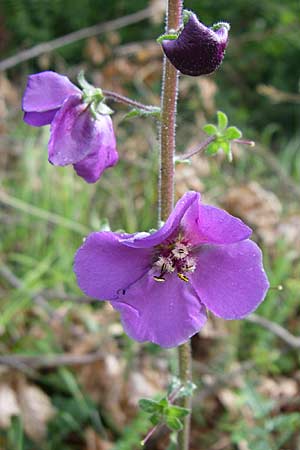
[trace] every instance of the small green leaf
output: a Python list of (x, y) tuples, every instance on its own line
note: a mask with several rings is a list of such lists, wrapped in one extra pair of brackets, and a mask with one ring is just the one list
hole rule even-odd
[(141, 398), (138, 403), (140, 408), (141, 409), (146, 412), (151, 414), (156, 412), (160, 410), (160, 404), (156, 401), (149, 399), (147, 399)]
[(218, 141), (215, 141), (208, 145), (208, 146), (205, 151), (206, 154), (211, 155), (215, 155), (219, 150), (220, 146)]
[(180, 419), (184, 417), (190, 413), (190, 410), (186, 408), (181, 407), (176, 405), (173, 405), (168, 407), (167, 416), (170, 417), (176, 417)]
[(217, 112), (218, 124), (218, 128), (221, 130), (225, 130), (228, 124), (228, 119), (226, 114), (221, 111), (219, 111)]
[(203, 126), (203, 131), (210, 136), (216, 135), (218, 131), (216, 126), (212, 124), (207, 124)]
[(182, 423), (181, 422), (178, 418), (174, 417), (167, 417), (166, 422), (167, 426), (172, 430), (177, 431), (181, 430), (183, 427)]
[(234, 126), (230, 126), (225, 130), (224, 137), (225, 137), (229, 140), (238, 139), (242, 136), (242, 133), (238, 128)]
[(169, 403), (167, 398), (165, 397), (161, 399), (158, 403), (160, 406), (162, 411), (168, 408), (169, 407)]
[(153, 414), (150, 418), (151, 423), (154, 425), (156, 425), (160, 423), (161, 421), (162, 423), (162, 418), (160, 414)]

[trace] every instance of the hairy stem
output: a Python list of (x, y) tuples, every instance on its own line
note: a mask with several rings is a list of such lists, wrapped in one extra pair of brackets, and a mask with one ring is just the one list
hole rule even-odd
[[(181, 382), (184, 386), (190, 379), (190, 382), (192, 378), (191, 367), (191, 350), (190, 341), (187, 342), (178, 347), (179, 373)], [(183, 430), (179, 432), (178, 437), (178, 450), (189, 450), (190, 431), (191, 413), (184, 418)], [(181, 407), (182, 406), (191, 410), (192, 406), (192, 397), (187, 395), (182, 401)]]
[[(173, 208), (174, 194), (174, 166), (175, 144), (176, 113), (177, 107), (178, 79), (178, 72), (164, 55), (163, 70), (162, 92), (161, 103), (161, 118), (160, 139), (160, 169), (159, 192), (159, 220), (166, 220)], [(166, 34), (171, 29), (177, 29), (181, 24), (182, 16), (183, 0), (168, 0), (166, 23)]]
[[(174, 196), (174, 167), (175, 145), (176, 117), (178, 85), (178, 72), (164, 56), (161, 108), (161, 113), (162, 119), (160, 133), (160, 169), (159, 192), (159, 220), (166, 220), (173, 208)], [(166, 23), (166, 33), (169, 33), (171, 29), (178, 29), (181, 24), (182, 18), (183, 0), (168, 0)], [(179, 375), (183, 385), (191, 378), (191, 372), (190, 368), (191, 364), (190, 343), (188, 342), (178, 347), (179, 369)], [(184, 427), (178, 436), (178, 450), (188, 450), (189, 445), (190, 425), (190, 414), (184, 418)], [(190, 408), (191, 404), (190, 398), (184, 398), (182, 406)]]
[(103, 95), (107, 98), (109, 98), (117, 102), (126, 104), (135, 108), (151, 112), (152, 111), (156, 108), (155, 106), (147, 105), (146, 105), (134, 100), (112, 91), (102, 89)]

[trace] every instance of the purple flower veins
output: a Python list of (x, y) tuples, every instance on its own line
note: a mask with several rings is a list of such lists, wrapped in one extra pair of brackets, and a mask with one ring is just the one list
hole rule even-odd
[(106, 299), (110, 301), (113, 307), (121, 313), (121, 318), (124, 328), (128, 335), (139, 342), (150, 341), (165, 347), (173, 347), (183, 343), (200, 330), (207, 320), (207, 308), (217, 316), (226, 319), (241, 319), (248, 315), (262, 302), (269, 286), (268, 280), (263, 268), (261, 251), (255, 243), (248, 239), (252, 231), (239, 219), (218, 208), (200, 203), (200, 193), (190, 191), (183, 196), (161, 229), (152, 233), (138, 233), (130, 235), (107, 232), (95, 232), (90, 234), (76, 253), (74, 267), (79, 286), (87, 295), (101, 300)]
[[(33, 126), (40, 126), (51, 124), (48, 151), (49, 162), (54, 165), (63, 166), (72, 164), (77, 174), (83, 178), (89, 183), (93, 183), (98, 180), (105, 169), (115, 165), (118, 160), (115, 137), (111, 118), (107, 113), (108, 108), (102, 102), (101, 91), (87, 84), (89, 89), (81, 91), (67, 77), (51, 71), (46, 71), (29, 76), (22, 103), (22, 108), (24, 112), (24, 121)], [(103, 114), (96, 110), (100, 106), (100, 112), (102, 107)]]
[(193, 13), (189, 12), (189, 18), (183, 29), (176, 40), (162, 40), (162, 46), (165, 54), (170, 61), (181, 73), (192, 76), (198, 76), (212, 73), (219, 67), (223, 59), (228, 40), (228, 31), (230, 27), (228, 23), (218, 23), (211, 28), (207, 27), (198, 20), (197, 16)]

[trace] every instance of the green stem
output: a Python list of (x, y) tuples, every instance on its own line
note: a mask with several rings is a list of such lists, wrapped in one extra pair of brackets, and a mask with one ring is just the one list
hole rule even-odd
[[(159, 191), (159, 219), (165, 221), (173, 209), (174, 197), (174, 167), (175, 145), (176, 118), (178, 86), (178, 72), (164, 56), (161, 108), (161, 112), (162, 116), (160, 132), (160, 168)], [(183, 0), (168, 0), (166, 20), (166, 34), (171, 30), (178, 29), (182, 22)], [(179, 376), (183, 385), (191, 378), (191, 372), (190, 368), (191, 364), (190, 343), (188, 342), (178, 347), (179, 369)], [(184, 427), (178, 436), (178, 450), (188, 450), (189, 445), (190, 425), (190, 415), (184, 419)], [(191, 404), (190, 398), (185, 398), (183, 406), (190, 408)]]

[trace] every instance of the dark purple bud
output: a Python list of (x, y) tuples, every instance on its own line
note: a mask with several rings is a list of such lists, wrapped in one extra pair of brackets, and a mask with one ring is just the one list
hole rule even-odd
[(192, 76), (196, 76), (209, 74), (215, 71), (220, 65), (223, 59), (226, 46), (228, 42), (228, 32), (230, 28), (229, 24), (225, 23), (220, 23), (215, 25), (211, 28), (207, 27), (200, 22), (195, 14), (191, 13), (189, 19), (177, 39), (173, 40), (163, 40), (162, 45), (164, 51), (167, 57), (170, 61), (181, 73)]

